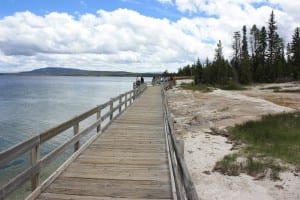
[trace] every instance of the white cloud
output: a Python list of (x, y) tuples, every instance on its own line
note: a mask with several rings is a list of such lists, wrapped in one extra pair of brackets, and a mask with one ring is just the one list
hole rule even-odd
[[(288, 42), (295, 27), (299, 25), (300, 18), (295, 8), (300, 6), (298, 2), (286, 2), (282, 0), (232, 0), (175, 0), (174, 4), (180, 11), (195, 17), (183, 17), (174, 22), (167, 19), (161, 19), (145, 16), (137, 12), (126, 9), (119, 9), (112, 11), (99, 10), (96, 15), (89, 13), (76, 17), (69, 14), (52, 12), (44, 16), (39, 16), (29, 12), (22, 12), (3, 18), (0, 22), (0, 70), (13, 71), (27, 70), (39, 67), (54, 66), (75, 67), (84, 69), (105, 70), (150, 71), (157, 71), (163, 69), (176, 72), (178, 67), (194, 62), (198, 56), (203, 60), (207, 57), (213, 58), (217, 41), (222, 40), (225, 55), (228, 59), (232, 54), (231, 48), (233, 33), (241, 29), (243, 25), (247, 25), (248, 29), (254, 24), (260, 27), (267, 24), (272, 9), (274, 9), (277, 23), (278, 22), (279, 32), (286, 42)], [(169, 0), (159, 0), (163, 3), (173, 2)], [(260, 7), (255, 7), (252, 3), (260, 3)], [(204, 13), (210, 17), (199, 15), (199, 12)]]
[(97, 15), (90, 14), (86, 14), (77, 19), (70, 15), (65, 13), (50, 13), (45, 16), (38, 16), (30, 12), (17, 13), (13, 16), (7, 17), (0, 21), (0, 26), (3, 27), (0, 33), (0, 48), (2, 52), (0, 59), (8, 64), (6, 65), (19, 66), (18, 70), (25, 70), (37, 67), (52, 66), (62, 66), (101, 70), (155, 71), (163, 66), (169, 67), (168, 71), (176, 71), (179, 66), (186, 64), (196, 59), (201, 53), (203, 44), (193, 35), (185, 34), (183, 30), (177, 24), (165, 19), (158, 19), (144, 16), (134, 11), (123, 9), (119, 9), (111, 12), (99, 10)]
[(300, 7), (300, 1), (271, 0), (270, 1), (262, 0), (176, 0), (175, 2), (178, 10), (184, 13), (190, 13), (195, 14), (200, 13), (204, 13), (208, 16), (212, 16), (214, 18), (206, 17), (199, 17), (192, 19), (188, 19), (190, 26), (185, 28), (188, 30), (196, 31), (200, 38), (211, 38), (215, 41), (221, 40), (224, 48), (224, 54), (228, 59), (231, 55), (231, 42), (234, 31), (242, 30), (241, 29), (244, 24), (248, 27), (248, 31), (253, 24), (255, 24), (259, 27), (268, 25), (267, 23), (269, 19), (271, 11), (274, 10), (275, 16), (277, 22), (279, 34), (283, 37), (286, 43), (290, 41), (294, 28), (300, 25), (299, 23), (300, 19), (299, 11), (296, 9)]

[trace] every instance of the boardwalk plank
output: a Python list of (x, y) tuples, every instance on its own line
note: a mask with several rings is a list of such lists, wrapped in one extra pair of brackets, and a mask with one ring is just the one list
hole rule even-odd
[[(163, 184), (157, 183), (157, 185), (152, 184), (150, 185), (143, 185), (141, 181), (132, 182), (130, 186), (127, 183), (129, 182), (119, 184), (120, 180), (116, 185), (112, 180), (105, 181), (101, 181), (107, 184), (99, 184), (94, 182), (90, 184), (88, 181), (83, 181), (85, 180), (79, 178), (80, 182), (69, 181), (64, 181), (60, 182), (58, 180), (58, 184), (54, 185), (49, 188), (49, 192), (59, 194), (79, 195), (82, 196), (88, 195), (91, 196), (101, 196), (105, 197), (114, 196), (115, 198), (119, 198), (129, 196), (137, 198), (171, 198), (170, 194), (165, 193), (165, 189), (169, 186), (167, 184)], [(66, 182), (70, 183), (66, 186), (63, 184)], [(82, 186), (82, 182), (86, 183), (86, 186)], [(147, 191), (147, 193), (144, 192)]]
[[(123, 200), (130, 199), (128, 198), (104, 197), (89, 196), (85, 195), (86, 196), (72, 195), (58, 194), (52, 193), (43, 193), (40, 198), (40, 200), (71, 200), (69, 199), (76, 200)], [(146, 200), (150, 198), (148, 198), (135, 198), (135, 200)], [(151, 198), (151, 200), (160, 200), (163, 198), (156, 198), (158, 199)], [(170, 198), (164, 198), (167, 199), (172, 199)]]
[(145, 158), (146, 159), (127, 158), (111, 158), (103, 157), (105, 158), (99, 157), (87, 157), (88, 156), (78, 159), (78, 162), (82, 163), (101, 164), (106, 164), (104, 163), (111, 164), (123, 164), (142, 165), (150, 165), (154, 166), (163, 165), (167, 164), (166, 160), (162, 158), (153, 159), (149, 159)]

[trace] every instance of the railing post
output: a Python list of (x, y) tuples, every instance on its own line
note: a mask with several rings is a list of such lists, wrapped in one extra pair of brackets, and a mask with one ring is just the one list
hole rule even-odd
[(136, 82), (133, 82), (133, 89), (136, 89)]
[[(97, 120), (99, 120), (101, 116), (101, 110), (102, 109), (98, 108), (97, 115)], [(98, 134), (101, 130), (101, 121), (100, 123), (97, 127), (97, 132)]]
[(176, 140), (177, 145), (179, 148), (179, 152), (182, 156), (183, 160), (184, 158), (184, 140)]
[(113, 118), (113, 100), (111, 100), (110, 105), (110, 120), (114, 119)]
[[(79, 121), (76, 121), (74, 125), (73, 126), (73, 132), (75, 136), (79, 131)], [(80, 145), (80, 141), (79, 141), (75, 143), (74, 146), (74, 152), (75, 152), (79, 149)]]
[(129, 105), (131, 105), (133, 101), (132, 98), (132, 92), (130, 92), (130, 98)]
[(122, 101), (123, 95), (120, 95), (119, 102), (119, 107), (120, 105), (119, 109), (119, 113), (121, 113), (122, 109)]
[[(31, 151), (31, 164), (32, 166), (36, 164), (40, 158), (40, 144), (37, 144)], [(38, 171), (31, 179), (31, 188), (33, 192), (40, 184), (40, 171)]]
[(127, 100), (128, 102), (127, 96), (128, 94), (126, 92), (125, 99), (125, 110), (127, 107)]

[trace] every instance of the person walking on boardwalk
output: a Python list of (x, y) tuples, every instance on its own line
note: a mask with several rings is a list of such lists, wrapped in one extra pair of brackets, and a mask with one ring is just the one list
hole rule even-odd
[(136, 81), (136, 86), (139, 87), (141, 83), (141, 77), (138, 75), (137, 74)]
[(141, 84), (144, 84), (144, 79), (142, 75), (141, 78)]

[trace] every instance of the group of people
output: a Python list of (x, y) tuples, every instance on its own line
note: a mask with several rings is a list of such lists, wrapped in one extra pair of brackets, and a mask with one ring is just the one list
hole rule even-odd
[(152, 82), (152, 83), (161, 84), (162, 83), (175, 81), (175, 77), (169, 76), (171, 77), (160, 76), (158, 77), (153, 77)]
[[(175, 81), (175, 77), (169, 76), (171, 77), (157, 76), (153, 76), (152, 81), (152, 85), (164, 83), (168, 82), (171, 83), (169, 82), (173, 83)], [(136, 81), (135, 83), (136, 87), (138, 87), (142, 84), (144, 84), (144, 77), (142, 76), (137, 75), (136, 77)]]
[(136, 86), (138, 87), (142, 84), (144, 83), (144, 79), (143, 76), (141, 76), (137, 75), (136, 80)]

